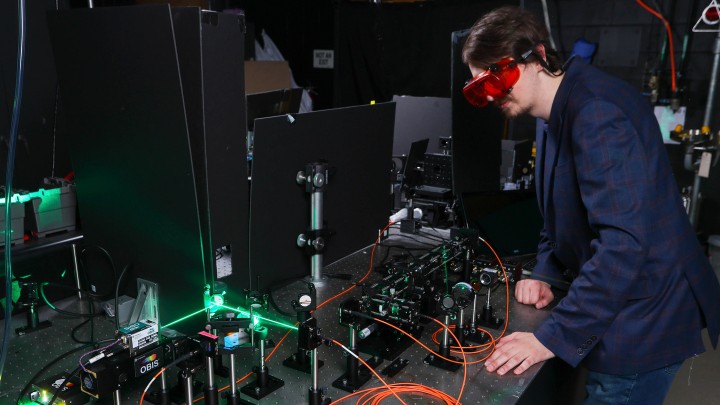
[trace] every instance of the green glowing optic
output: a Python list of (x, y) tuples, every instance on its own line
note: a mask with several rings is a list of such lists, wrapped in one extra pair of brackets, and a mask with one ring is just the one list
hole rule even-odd
[(222, 295), (221, 294), (217, 294), (212, 297), (212, 304), (218, 306), (222, 306), (224, 303), (224, 299)]
[(61, 274), (61, 278), (64, 278), (67, 272), (67, 271), (65, 268)]
[(202, 308), (202, 309), (180, 318), (161, 327), (164, 329), (176, 324), (203, 312), (205, 312), (206, 308)]
[[(253, 314), (253, 325), (257, 325), (259, 323), (258, 320), (260, 320), (266, 323), (270, 323), (279, 326), (289, 329), (295, 330), (299, 329), (296, 326), (277, 321), (266, 318), (256, 314)], [(249, 312), (243, 309), (229, 307), (224, 305), (218, 305), (221, 307), (233, 311), (237, 312), (243, 316), (248, 317), (250, 316)]]

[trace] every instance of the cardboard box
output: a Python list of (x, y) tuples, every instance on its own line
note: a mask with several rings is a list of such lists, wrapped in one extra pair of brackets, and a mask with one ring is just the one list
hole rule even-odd
[(245, 90), (246, 94), (250, 94), (291, 88), (291, 75), (289, 66), (287, 61), (245, 61)]

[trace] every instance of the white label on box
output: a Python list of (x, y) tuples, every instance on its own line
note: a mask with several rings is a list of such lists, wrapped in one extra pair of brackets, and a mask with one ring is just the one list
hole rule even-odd
[(317, 50), (313, 50), (313, 67), (320, 69), (334, 69), (334, 50)]
[(709, 173), (712, 155), (711, 153), (707, 152), (703, 152), (701, 157), (700, 164), (698, 171), (698, 174), (700, 177), (707, 178), (709, 177)]

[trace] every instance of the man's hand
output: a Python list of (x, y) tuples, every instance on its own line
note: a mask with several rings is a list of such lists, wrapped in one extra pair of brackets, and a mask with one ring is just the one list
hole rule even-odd
[(529, 305), (534, 305), (538, 309), (545, 307), (554, 300), (554, 294), (553, 294), (549, 284), (538, 280), (525, 279), (517, 282), (515, 288), (515, 297), (518, 302)]
[(485, 368), (490, 372), (497, 371), (498, 375), (503, 375), (514, 368), (514, 374), (520, 374), (536, 363), (555, 357), (555, 355), (542, 344), (532, 333), (522, 332), (516, 332), (500, 339), (493, 353), (485, 363)]

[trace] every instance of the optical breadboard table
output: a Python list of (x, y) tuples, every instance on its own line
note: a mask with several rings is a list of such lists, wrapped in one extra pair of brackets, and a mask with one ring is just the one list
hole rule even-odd
[[(384, 376), (387, 383), (417, 383), (440, 390), (457, 399), (465, 380), (460, 402), (466, 404), (483, 404), (550, 403), (547, 394), (556, 378), (554, 361), (538, 363), (521, 375), (508, 374), (503, 376), (487, 372), (480, 363), (467, 366), (465, 378), (462, 366), (454, 373), (424, 363), (429, 352), (415, 342), (398, 356), (407, 365), (392, 378)], [(322, 303), (342, 292), (347, 292), (316, 311), (314, 315), (324, 336), (348, 346), (349, 330), (338, 323), (338, 305), (346, 299), (360, 296), (361, 287), (355, 285), (369, 270), (370, 256), (374, 258), (374, 265), (379, 266), (382, 260), (402, 252), (402, 248), (389, 248), (388, 245), (401, 245), (405, 247), (432, 247), (440, 243), (436, 237), (426, 239), (416, 236), (411, 240), (402, 235), (394, 235), (377, 247), (373, 256), (372, 245), (325, 267), (325, 274), (352, 274), (352, 280), (328, 278), (326, 282), (316, 285), (318, 303)], [(38, 371), (58, 356), (80, 345), (71, 340), (70, 331), (84, 320), (56, 315), (44, 307), (40, 314), (41, 319), (53, 318), (53, 327), (24, 336), (12, 336), (8, 360), (0, 391), (0, 403), (13, 403), (20, 391)], [(312, 385), (311, 375), (282, 366), (283, 361), (297, 352), (297, 332), (268, 321), (269, 337), (278, 347), (266, 349), (272, 355), (266, 362), (270, 375), (283, 380), (284, 386), (258, 401), (242, 394), (242, 399), (259, 404), (292, 404), (308, 402), (308, 390)], [(331, 386), (346, 370), (346, 356), (340, 346), (323, 346), (318, 347), (318, 358), (324, 363), (318, 374), (318, 386), (326, 389), (326, 395), (336, 401), (349, 393)], [(510, 285), (509, 322), (506, 334), (516, 331), (531, 331), (549, 315), (549, 311), (519, 304), (513, 299)], [(308, 289), (305, 282), (298, 280), (273, 292), (272, 297), (278, 307), (285, 312), (294, 313), (291, 302)], [(238, 352), (236, 359), (238, 379), (251, 372), (252, 367), (259, 364), (258, 350), (247, 349)], [(121, 389), (121, 403), (137, 403), (143, 390), (149, 381), (147, 377), (127, 382)], [(46, 370), (38, 381), (63, 371), (71, 371), (77, 367), (79, 356), (89, 349), (85, 349), (65, 358)], [(103, 317), (95, 320), (95, 340), (111, 339), (114, 332), (114, 321)], [(491, 296), (496, 315), (504, 319), (506, 300), (505, 286), (501, 285)], [(403, 400), (409, 404), (441, 404), (440, 400), (418, 393), (402, 395)], [(434, 351), (438, 346), (431, 339), (431, 334), (440, 327), (433, 323), (427, 323), (419, 340)], [(166, 372), (169, 385), (178, 385), (178, 369), (171, 369)], [(274, 320), (282, 324), (295, 325), (296, 318), (274, 314)], [(382, 386), (382, 382), (373, 376), (361, 389)], [(75, 300), (66, 303), (65, 310), (80, 311), (80, 304)], [(219, 388), (227, 387), (230, 379), (217, 376), (214, 380)], [(87, 324), (76, 335), (82, 339), (89, 338)], [(487, 355), (487, 351), (480, 356), (466, 355), (467, 361), (472, 362)], [(392, 362), (385, 359), (377, 368), (378, 374)], [(238, 389), (254, 380), (253, 374), (238, 384)], [(203, 370), (195, 375), (196, 381), (207, 381)], [(103, 398), (92, 403), (111, 404), (113, 398)], [(202, 403), (202, 389), (195, 392), (196, 403)], [(365, 282), (380, 280), (380, 275), (373, 273)], [(12, 324), (22, 325), (24, 317), (16, 316)], [(381, 403), (399, 403), (392, 395)], [(502, 331), (487, 328), (493, 336), (498, 337)], [(356, 401), (355, 397), (341, 402), (350, 404)], [(151, 390), (158, 389), (160, 384), (156, 381)], [(226, 366), (230, 363), (226, 356), (222, 364)], [(361, 358), (368, 359), (369, 355), (361, 353)], [(463, 357), (458, 353), (452, 353), (456, 357)]]

